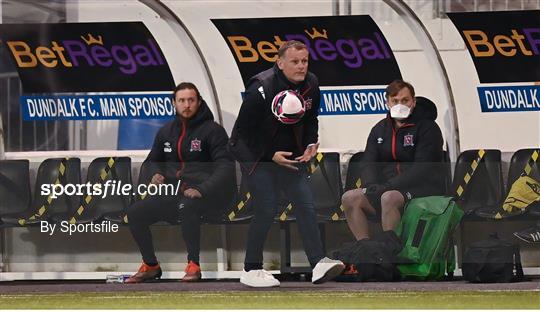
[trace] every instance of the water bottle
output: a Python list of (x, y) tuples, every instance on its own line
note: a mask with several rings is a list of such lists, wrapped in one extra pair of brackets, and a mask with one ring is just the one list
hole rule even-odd
[(118, 283), (123, 284), (128, 277), (129, 279), (129, 275), (107, 275), (106, 278), (106, 283)]

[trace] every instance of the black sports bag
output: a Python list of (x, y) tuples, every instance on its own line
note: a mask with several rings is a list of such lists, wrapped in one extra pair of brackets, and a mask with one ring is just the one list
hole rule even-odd
[(499, 239), (495, 232), (486, 240), (479, 241), (471, 244), (467, 249), (463, 257), (462, 270), (464, 278), (469, 282), (484, 283), (501, 283), (521, 281), (524, 280), (524, 276), (520, 258), (519, 245), (511, 243), (507, 241)]

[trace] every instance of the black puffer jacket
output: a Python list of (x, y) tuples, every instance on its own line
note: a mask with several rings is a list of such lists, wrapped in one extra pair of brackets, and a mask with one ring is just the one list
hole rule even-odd
[(443, 158), (443, 140), (440, 128), (436, 123), (437, 111), (435, 104), (428, 99), (421, 97), (417, 97), (416, 105), (411, 115), (404, 121), (404, 125), (395, 131), (393, 121), (389, 114), (372, 128), (362, 160), (365, 164), (361, 176), (363, 185), (380, 184), (387, 190), (411, 191), (416, 196), (438, 195), (444, 193), (444, 179), (442, 162)]
[[(307, 146), (318, 141), (318, 116), (320, 97), (320, 92), (317, 77), (309, 71), (304, 82), (297, 85), (290, 82), (276, 64), (273, 67), (251, 78), (247, 86), (244, 99), (232, 132), (230, 145), (231, 151), (240, 163), (246, 166), (251, 172), (259, 161), (271, 161), (272, 157), (276, 151), (288, 151), (293, 153), (293, 157), (301, 155)], [(306, 105), (306, 112), (300, 121), (293, 125), (286, 125), (279, 122), (273, 115), (271, 109), (271, 104), (274, 97), (283, 90), (295, 90), (304, 97)]]
[(146, 160), (154, 163), (158, 173), (164, 174), (167, 183), (175, 183), (180, 178), (184, 186), (196, 189), (205, 197), (215, 197), (230, 196), (233, 191), (232, 186), (236, 187), (234, 179), (234, 163), (226, 149), (228, 137), (223, 127), (214, 122), (214, 116), (203, 99), (197, 114), (185, 123), (178, 117), (164, 125), (157, 134), (150, 152)]

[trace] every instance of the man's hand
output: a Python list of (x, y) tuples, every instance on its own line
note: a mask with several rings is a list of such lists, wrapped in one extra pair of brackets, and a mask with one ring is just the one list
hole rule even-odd
[(156, 184), (154, 185), (163, 184), (165, 181), (165, 177), (162, 175), (158, 173), (157, 173), (153, 175), (151, 180), (151, 184)]
[(272, 162), (273, 161), (278, 164), (278, 165), (283, 166), (292, 170), (298, 171), (299, 169), (295, 166), (300, 162), (297, 160), (292, 160), (285, 158), (292, 155), (292, 152), (281, 151), (277, 151), (272, 158)]
[(317, 153), (318, 148), (320, 144), (321, 143), (317, 143), (308, 147), (307, 147), (302, 156), (296, 157), (296, 160), (300, 162), (309, 162)]
[(192, 188), (189, 188), (185, 190), (183, 194), (185, 197), (193, 199), (196, 198), (202, 198), (202, 194), (197, 190)]

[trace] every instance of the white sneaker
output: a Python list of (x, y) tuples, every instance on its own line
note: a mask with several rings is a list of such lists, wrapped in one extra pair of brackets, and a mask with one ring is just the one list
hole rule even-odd
[(341, 261), (332, 259), (325, 257), (318, 262), (314, 268), (312, 272), (312, 283), (316, 284), (320, 284), (333, 279), (339, 275), (345, 269), (345, 265)]
[(245, 271), (241, 274), (240, 282), (245, 285), (252, 287), (276, 287), (280, 285), (280, 283), (275, 277), (267, 271), (262, 269), (260, 270), (251, 270), (247, 272)]

